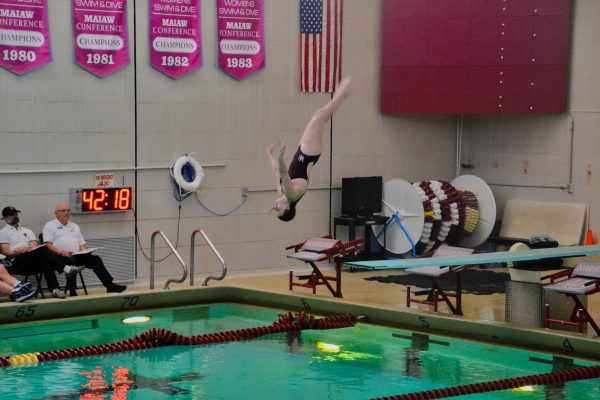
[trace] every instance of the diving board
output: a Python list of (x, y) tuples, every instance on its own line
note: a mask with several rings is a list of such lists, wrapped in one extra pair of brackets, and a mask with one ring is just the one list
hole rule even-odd
[(430, 258), (395, 259), (389, 260), (367, 261), (348, 261), (343, 264), (354, 268), (377, 269), (402, 269), (429, 266), (449, 266), (462, 265), (491, 264), (507, 262), (537, 260), (551, 258), (583, 257), (596, 254), (600, 254), (600, 245), (592, 245), (590, 246), (574, 246), (550, 248), (526, 250), (514, 252), (506, 251), (490, 253), (483, 253), (470, 255), (450, 256)]

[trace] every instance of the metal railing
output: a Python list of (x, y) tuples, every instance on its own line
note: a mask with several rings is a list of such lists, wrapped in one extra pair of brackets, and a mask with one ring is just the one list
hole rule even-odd
[(150, 289), (154, 289), (154, 280), (155, 248), (155, 242), (156, 236), (160, 234), (164, 240), (167, 245), (183, 267), (183, 275), (180, 280), (174, 279), (169, 279), (167, 280), (163, 289), (168, 291), (170, 283), (175, 282), (180, 283), (184, 282), (187, 277), (188, 273), (187, 267), (184, 261), (175, 248), (168, 239), (162, 231), (158, 230), (152, 233), (151, 238), (151, 242), (150, 249), (151, 253), (150, 260)]
[(217, 277), (213, 276), (208, 276), (204, 281), (203, 286), (208, 286), (208, 280), (223, 280), (227, 273), (227, 266), (223, 258), (203, 230), (199, 229), (194, 229), (191, 235), (190, 262), (190, 286), (193, 286), (194, 282), (194, 271), (195, 249), (195, 238), (196, 234), (200, 233), (203, 237), (208, 245), (219, 260), (222, 266), (222, 271), (221, 275)]

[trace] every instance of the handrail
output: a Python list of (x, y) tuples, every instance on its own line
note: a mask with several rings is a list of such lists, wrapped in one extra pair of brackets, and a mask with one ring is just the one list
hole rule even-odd
[(195, 228), (191, 235), (190, 264), (190, 286), (193, 286), (194, 280), (194, 271), (195, 249), (195, 237), (197, 233), (200, 233), (204, 238), (206, 242), (212, 250), (219, 260), (222, 266), (223, 270), (220, 277), (209, 276), (204, 280), (203, 286), (208, 286), (208, 281), (212, 279), (215, 280), (223, 280), (227, 273), (227, 266), (224, 260), (218, 251), (203, 230)]
[(184, 282), (187, 277), (188, 272), (187, 267), (185, 263), (175, 248), (168, 239), (162, 231), (157, 230), (152, 233), (151, 238), (151, 242), (150, 249), (151, 253), (150, 260), (150, 289), (154, 289), (154, 275), (155, 253), (155, 239), (158, 234), (160, 234), (183, 268), (183, 275), (180, 280), (172, 279), (167, 280), (163, 289), (168, 291), (170, 283), (175, 282), (180, 283)]

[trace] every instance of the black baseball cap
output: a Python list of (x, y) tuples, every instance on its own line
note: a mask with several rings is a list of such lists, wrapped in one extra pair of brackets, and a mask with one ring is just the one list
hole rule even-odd
[(5, 207), (2, 211), (2, 217), (4, 218), (8, 216), (12, 216), (15, 215), (21, 211), (12, 206), (7, 206), (9, 207)]

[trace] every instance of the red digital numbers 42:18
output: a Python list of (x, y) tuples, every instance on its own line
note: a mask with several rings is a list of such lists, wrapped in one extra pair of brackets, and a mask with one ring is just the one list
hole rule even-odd
[(107, 188), (85, 189), (81, 189), (81, 212), (93, 212), (116, 211), (125, 211), (131, 209), (132, 188), (128, 187), (123, 188)]

